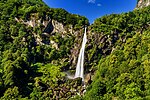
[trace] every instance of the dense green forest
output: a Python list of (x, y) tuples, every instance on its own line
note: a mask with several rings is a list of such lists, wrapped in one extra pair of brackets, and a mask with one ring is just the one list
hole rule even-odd
[[(46, 20), (48, 23), (50, 19), (55, 20), (60, 23), (67, 27), (72, 24), (73, 30), (77, 30), (83, 27), (83, 25), (89, 25), (88, 20), (84, 17), (79, 15), (71, 14), (63, 9), (56, 9), (50, 8), (41, 1), (43, 0), (0, 0), (0, 25), (1, 23), (0, 30), (0, 96), (1, 100), (6, 100), (29, 99), (36, 100), (38, 99), (43, 100), (47, 99), (48, 100), (57, 98), (57, 94), (61, 91), (62, 87), (67, 88), (65, 84), (68, 84), (66, 80), (65, 74), (63, 73), (64, 67), (70, 64), (68, 61), (70, 53), (70, 49), (72, 48), (74, 40), (75, 40), (75, 36), (70, 33), (66, 33), (66, 35), (62, 38), (62, 33), (52, 33), (54, 34), (47, 33), (51, 36), (43, 36), (43, 34), (45, 27), (42, 23)], [(33, 20), (38, 20), (42, 21), (33, 27), (30, 25), (26, 25), (26, 23)], [(65, 92), (60, 95), (64, 95), (58, 98), (68, 98), (71, 96), (70, 93), (67, 94), (68, 91), (63, 91)], [(58, 47), (54, 48), (52, 44), (49, 44), (50, 40), (55, 41)], [(41, 40), (41, 44), (37, 44), (37, 38), (34, 36), (39, 36)]]
[[(97, 62), (94, 67), (98, 68), (97, 69), (95, 74), (93, 80), (92, 84), (87, 87), (87, 91), (83, 99), (88, 100), (101, 100), (149, 100), (150, 98), (150, 93), (149, 91), (150, 87), (150, 83), (149, 79), (150, 75), (150, 57), (150, 44), (150, 13), (150, 6), (145, 8), (135, 10), (132, 12), (125, 13), (119, 14), (113, 14), (105, 16), (102, 17), (95, 20), (94, 24), (89, 27), (91, 27), (91, 31), (93, 32), (98, 36), (100, 36), (99, 39), (97, 37), (96, 41), (93, 41), (92, 44), (95, 48), (96, 54), (92, 53), (89, 53), (94, 55), (93, 62)], [(100, 53), (99, 57), (95, 57), (99, 55)], [(97, 59), (97, 58), (101, 58), (102, 59)], [(99, 43), (96, 42), (99, 41)]]
[[(86, 17), (69, 13), (63, 9), (55, 9), (49, 7), (40, 0), (1, 0), (0, 3), (0, 75), (0, 100), (29, 100), (27, 99), (35, 100), (60, 100), (58, 99), (67, 100), (105, 100), (150, 100), (150, 62), (150, 13), (150, 6), (140, 9), (136, 9), (131, 12), (119, 14), (113, 14), (104, 16), (95, 20), (93, 24), (89, 26), (88, 20)], [(78, 96), (78, 93), (82, 90), (82, 83), (80, 78), (75, 80), (70, 80), (66, 78), (65, 70), (70, 69), (73, 73), (75, 68), (72, 59), (72, 50), (76, 51), (80, 45), (76, 45), (81, 43), (83, 30), (83, 26), (88, 25), (88, 33), (87, 31), (88, 41), (85, 53), (85, 73), (91, 73), (93, 82), (87, 83), (85, 96)], [(48, 32), (48, 36), (43, 34), (47, 28), (43, 23), (52, 21), (52, 20), (62, 24), (66, 29), (72, 27), (73, 33), (69, 31), (65, 33), (54, 32), (54, 33)], [(35, 26), (28, 25), (25, 23), (35, 20)], [(55, 41), (55, 45), (50, 42)], [(36, 41), (40, 38), (41, 42)]]

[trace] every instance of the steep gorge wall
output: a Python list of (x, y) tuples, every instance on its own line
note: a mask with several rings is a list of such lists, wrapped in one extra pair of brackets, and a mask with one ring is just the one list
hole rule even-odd
[[(43, 32), (42, 34), (48, 37), (56, 33), (61, 34), (61, 38), (63, 38), (69, 35), (72, 37), (72, 35), (75, 39), (74, 38), (74, 43), (71, 50), (70, 49), (69, 59), (68, 57), (70, 64), (71, 62), (71, 67), (74, 68), (77, 62), (77, 59), (81, 45), (82, 41), (83, 33), (83, 28), (78, 30), (74, 30), (72, 25), (70, 25), (66, 26), (59, 22), (55, 20), (50, 20), (49, 16), (48, 18), (47, 16), (45, 20), (39, 19), (36, 18), (37, 15), (33, 13), (29, 21), (24, 21), (20, 19), (16, 19), (16, 21), (20, 21), (30, 27), (34, 27), (42, 25), (43, 27), (41, 31)], [(114, 45), (115, 41), (119, 39), (119, 38), (118, 34), (121, 33), (116, 30), (110, 32), (111, 35), (106, 35), (106, 34), (102, 32), (101, 33), (91, 32), (92, 28), (90, 28), (87, 33), (88, 38), (88, 42), (86, 48), (87, 51), (85, 55), (86, 56), (85, 58), (86, 62), (90, 63), (94, 62), (95, 59), (99, 59), (94, 57), (98, 57), (99, 53), (101, 55), (109, 55), (114, 49)], [(35, 39), (37, 44), (40, 45), (44, 45), (43, 41), (41, 37), (38, 33), (33, 33), (33, 35)], [(149, 2), (150, 0), (139, 0), (138, 5), (137, 3), (137, 8), (141, 8), (145, 6), (148, 6), (150, 2)], [(59, 47), (56, 41), (52, 40), (50, 40), (49, 44), (51, 44), (53, 48), (59, 50)], [(120, 41), (124, 42), (126, 38), (120, 38)], [(49, 31), (44, 31), (47, 29), (49, 29)], [(87, 65), (88, 67), (88, 64)]]
[[(82, 41), (83, 31), (85, 29), (81, 28), (80, 30), (75, 30), (72, 25), (64, 25), (64, 24), (59, 22), (56, 20), (51, 19), (48, 17), (47, 16), (45, 20), (36, 18), (36, 13), (35, 13), (33, 14), (32, 14), (30, 18), (28, 19), (30, 20), (24, 20), (20, 18), (15, 18), (16, 22), (24, 24), (25, 26), (33, 28), (33, 29), (37, 27), (40, 27), (41, 29), (42, 34), (37, 32), (36, 34), (36, 32), (32, 32), (33, 36), (35, 39), (35, 44), (40, 45), (52, 45), (52, 47), (59, 51), (59, 43), (58, 45), (57, 41), (51, 39), (51, 37), (56, 36), (58, 36), (55, 34), (59, 34), (60, 35), (62, 39), (72, 37), (74, 37), (74, 40), (71, 40), (74, 42), (70, 50), (69, 59), (68, 57), (69, 61), (67, 61), (71, 64), (70, 68), (72, 69), (72, 68), (74, 69), (77, 62), (77, 59)], [(46, 39), (47, 37), (49, 42), (43, 42), (45, 37)], [(25, 40), (25, 38), (22, 39)], [(43, 37), (44, 35), (44, 38)]]

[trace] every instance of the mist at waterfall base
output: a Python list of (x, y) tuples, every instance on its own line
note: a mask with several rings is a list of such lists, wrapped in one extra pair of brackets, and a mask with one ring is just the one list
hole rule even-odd
[(67, 72), (66, 73), (68, 78), (70, 79), (74, 79), (79, 77), (83, 79), (81, 80), (84, 81), (84, 57), (85, 47), (87, 40), (86, 32), (86, 28), (85, 26), (85, 30), (82, 42), (82, 44), (78, 58), (78, 59), (76, 67), (76, 71), (74, 77), (72, 76), (74, 75), (72, 75)]

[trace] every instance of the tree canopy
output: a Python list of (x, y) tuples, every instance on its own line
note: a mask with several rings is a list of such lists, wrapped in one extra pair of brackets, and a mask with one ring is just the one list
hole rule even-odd
[[(42, 0), (1, 0), (0, 3), (0, 53), (0, 100), (15, 100), (19, 99), (28, 100), (28, 99), (35, 100), (54, 100), (58, 99), (97, 100), (150, 100), (149, 82), (150, 74), (150, 39), (150, 7), (146, 7), (141, 9), (137, 9), (131, 12), (119, 14), (106, 15), (100, 18), (96, 19), (94, 23), (90, 26), (87, 18), (83, 16), (68, 13), (67, 11), (61, 8), (57, 9), (51, 8), (44, 4)], [(75, 80), (68, 80), (64, 72), (69, 69), (70, 73), (74, 73), (75, 65), (73, 65), (77, 57), (82, 38), (83, 28), (86, 24), (88, 26), (88, 30), (87, 34), (88, 40), (85, 50), (85, 73), (92, 73), (92, 83), (87, 85), (85, 96), (77, 96), (81, 89), (83, 91), (82, 83), (80, 78)], [(67, 30), (70, 26), (73, 30), (72, 33), (68, 31), (64, 32), (56, 32), (49, 34), (43, 33), (45, 28), (44, 24), (49, 21), (54, 20), (61, 24)], [(29, 25), (35, 22), (35, 25)]]

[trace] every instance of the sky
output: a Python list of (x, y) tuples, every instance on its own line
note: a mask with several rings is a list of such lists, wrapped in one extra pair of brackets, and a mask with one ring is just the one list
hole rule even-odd
[(69, 12), (70, 13), (77, 14), (87, 17), (89, 19), (90, 23), (93, 23), (95, 19), (101, 17), (105, 15), (113, 14), (117, 14), (125, 12), (133, 11), (136, 6), (136, 1), (138, 0), (43, 0), (49, 7), (56, 8), (62, 8)]

